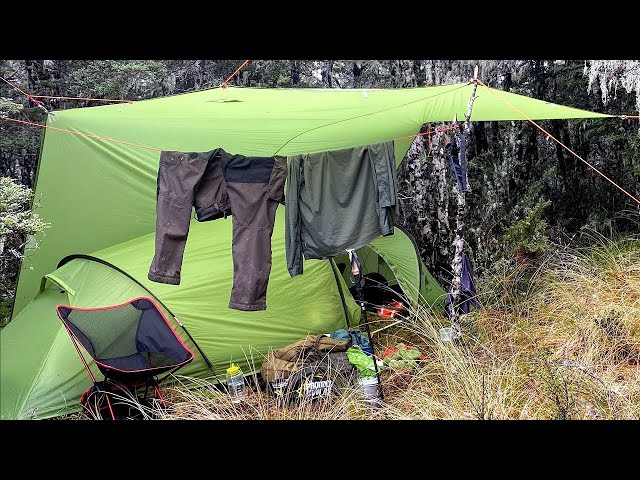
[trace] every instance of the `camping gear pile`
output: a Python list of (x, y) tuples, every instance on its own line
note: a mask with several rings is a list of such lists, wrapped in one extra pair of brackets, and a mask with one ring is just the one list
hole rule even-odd
[(371, 343), (367, 336), (357, 329), (339, 329), (329, 334), (309, 335), (283, 348), (269, 350), (261, 368), (261, 377), (267, 385), (267, 391), (289, 404), (294, 402), (327, 398), (335, 394), (339, 394), (341, 389), (358, 385), (363, 378), (375, 378), (378, 385), (378, 375), (375, 369)]
[(318, 335), (309, 335), (283, 348), (269, 350), (261, 368), (262, 379), (267, 383), (267, 390), (286, 403), (324, 398), (338, 392), (340, 388), (352, 385), (357, 377), (357, 369), (349, 362), (345, 352), (351, 344), (351, 340), (339, 340), (323, 334)]

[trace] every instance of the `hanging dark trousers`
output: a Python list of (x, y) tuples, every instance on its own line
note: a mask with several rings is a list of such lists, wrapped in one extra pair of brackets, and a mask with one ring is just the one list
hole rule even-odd
[(242, 155), (234, 155), (222, 152), (221, 163), (233, 214), (233, 240), (232, 245), (234, 272), (234, 279), (229, 308), (241, 310), (266, 310), (266, 294), (272, 262), (271, 240), (278, 204), (284, 202), (284, 185), (286, 177), (286, 157), (246, 157)]
[(229, 200), (220, 163), (219, 149), (206, 152), (192, 152), (162, 151), (160, 157), (157, 186), (155, 254), (148, 275), (149, 279), (156, 282), (176, 285), (180, 284), (180, 274), (184, 250), (188, 234), (192, 208), (195, 207), (197, 219), (202, 221), (225, 217), (231, 213)]
[(286, 176), (286, 163), (283, 157), (250, 157), (229, 154), (220, 148), (209, 152), (191, 153), (162, 151), (158, 175), (156, 234), (155, 253), (148, 276), (151, 281), (179, 285), (181, 266), (191, 218), (191, 208), (195, 207), (197, 221), (207, 221), (225, 217), (233, 211), (233, 230), (232, 251), (234, 270), (234, 278), (229, 308), (252, 311), (266, 309), (266, 293), (271, 266), (271, 238), (278, 204), (284, 201), (284, 183)]

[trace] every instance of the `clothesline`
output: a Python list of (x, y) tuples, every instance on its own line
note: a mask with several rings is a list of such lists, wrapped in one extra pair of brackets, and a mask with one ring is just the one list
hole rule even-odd
[(453, 125), (449, 127), (438, 127), (432, 130), (414, 135), (410, 135), (401, 137), (394, 138), (394, 140), (399, 140), (409, 138), (422, 136), (426, 135), (430, 135), (434, 133), (437, 133), (452, 130), (458, 129), (461, 128), (457, 125)]
[[(78, 132), (66, 129), (8, 117), (0, 117), (0, 119), (21, 124), (59, 131), (84, 137), (113, 143), (126, 145), (158, 152), (163, 151), (160, 148), (144, 145), (132, 142), (128, 142), (101, 136)], [(546, 134), (547, 138), (551, 138), (571, 153), (614, 186), (632, 199), (640, 205), (640, 200), (634, 196), (607, 176), (602, 172), (578, 155), (525, 114), (505, 100), (500, 97), (482, 82), (478, 78), (478, 82), (496, 96), (502, 101), (507, 104), (531, 123)], [(397, 140), (427, 135), (459, 128), (458, 124), (448, 127), (439, 127), (420, 134), (405, 136), (392, 139)]]

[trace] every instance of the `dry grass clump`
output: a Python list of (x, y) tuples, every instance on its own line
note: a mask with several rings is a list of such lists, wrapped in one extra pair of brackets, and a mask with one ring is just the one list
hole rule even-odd
[(385, 384), (392, 392), (388, 407), (404, 418), (553, 419), (640, 419), (640, 243), (637, 239), (626, 239), (615, 242), (602, 241), (598, 246), (583, 250), (558, 252), (536, 267), (526, 262), (519, 262), (483, 280), (480, 290), (484, 308), (463, 318), (463, 337), (453, 344), (439, 341), (437, 328), (446, 324), (439, 316), (427, 311), (415, 312), (414, 318), (402, 324), (402, 331), (394, 335), (425, 349), (428, 357), (420, 368), (413, 372), (409, 384), (396, 388), (393, 372)]

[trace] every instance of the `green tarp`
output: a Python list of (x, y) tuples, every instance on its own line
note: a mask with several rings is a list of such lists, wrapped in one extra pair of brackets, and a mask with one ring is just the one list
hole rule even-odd
[[(405, 89), (297, 89), (219, 88), (139, 102), (59, 111), (48, 117), (47, 126), (165, 150), (206, 151), (220, 147), (232, 153), (259, 155), (306, 153), (368, 144), (416, 134), (425, 122), (451, 121), (455, 114), (464, 119), (472, 89), (470, 83)], [(18, 284), (14, 316), (33, 298), (42, 276), (51, 271), (63, 256), (73, 253), (87, 253), (152, 232), (154, 228), (156, 180), (159, 152), (121, 143), (49, 129), (45, 134), (35, 193), (39, 203), (38, 213), (53, 226), (37, 239), (39, 246), (23, 263)], [(495, 91), (533, 119), (607, 117), (600, 114), (553, 104), (518, 95)], [(480, 86), (473, 110), (472, 120), (518, 120), (523, 118)], [(396, 162), (400, 163), (413, 138), (396, 141)]]

